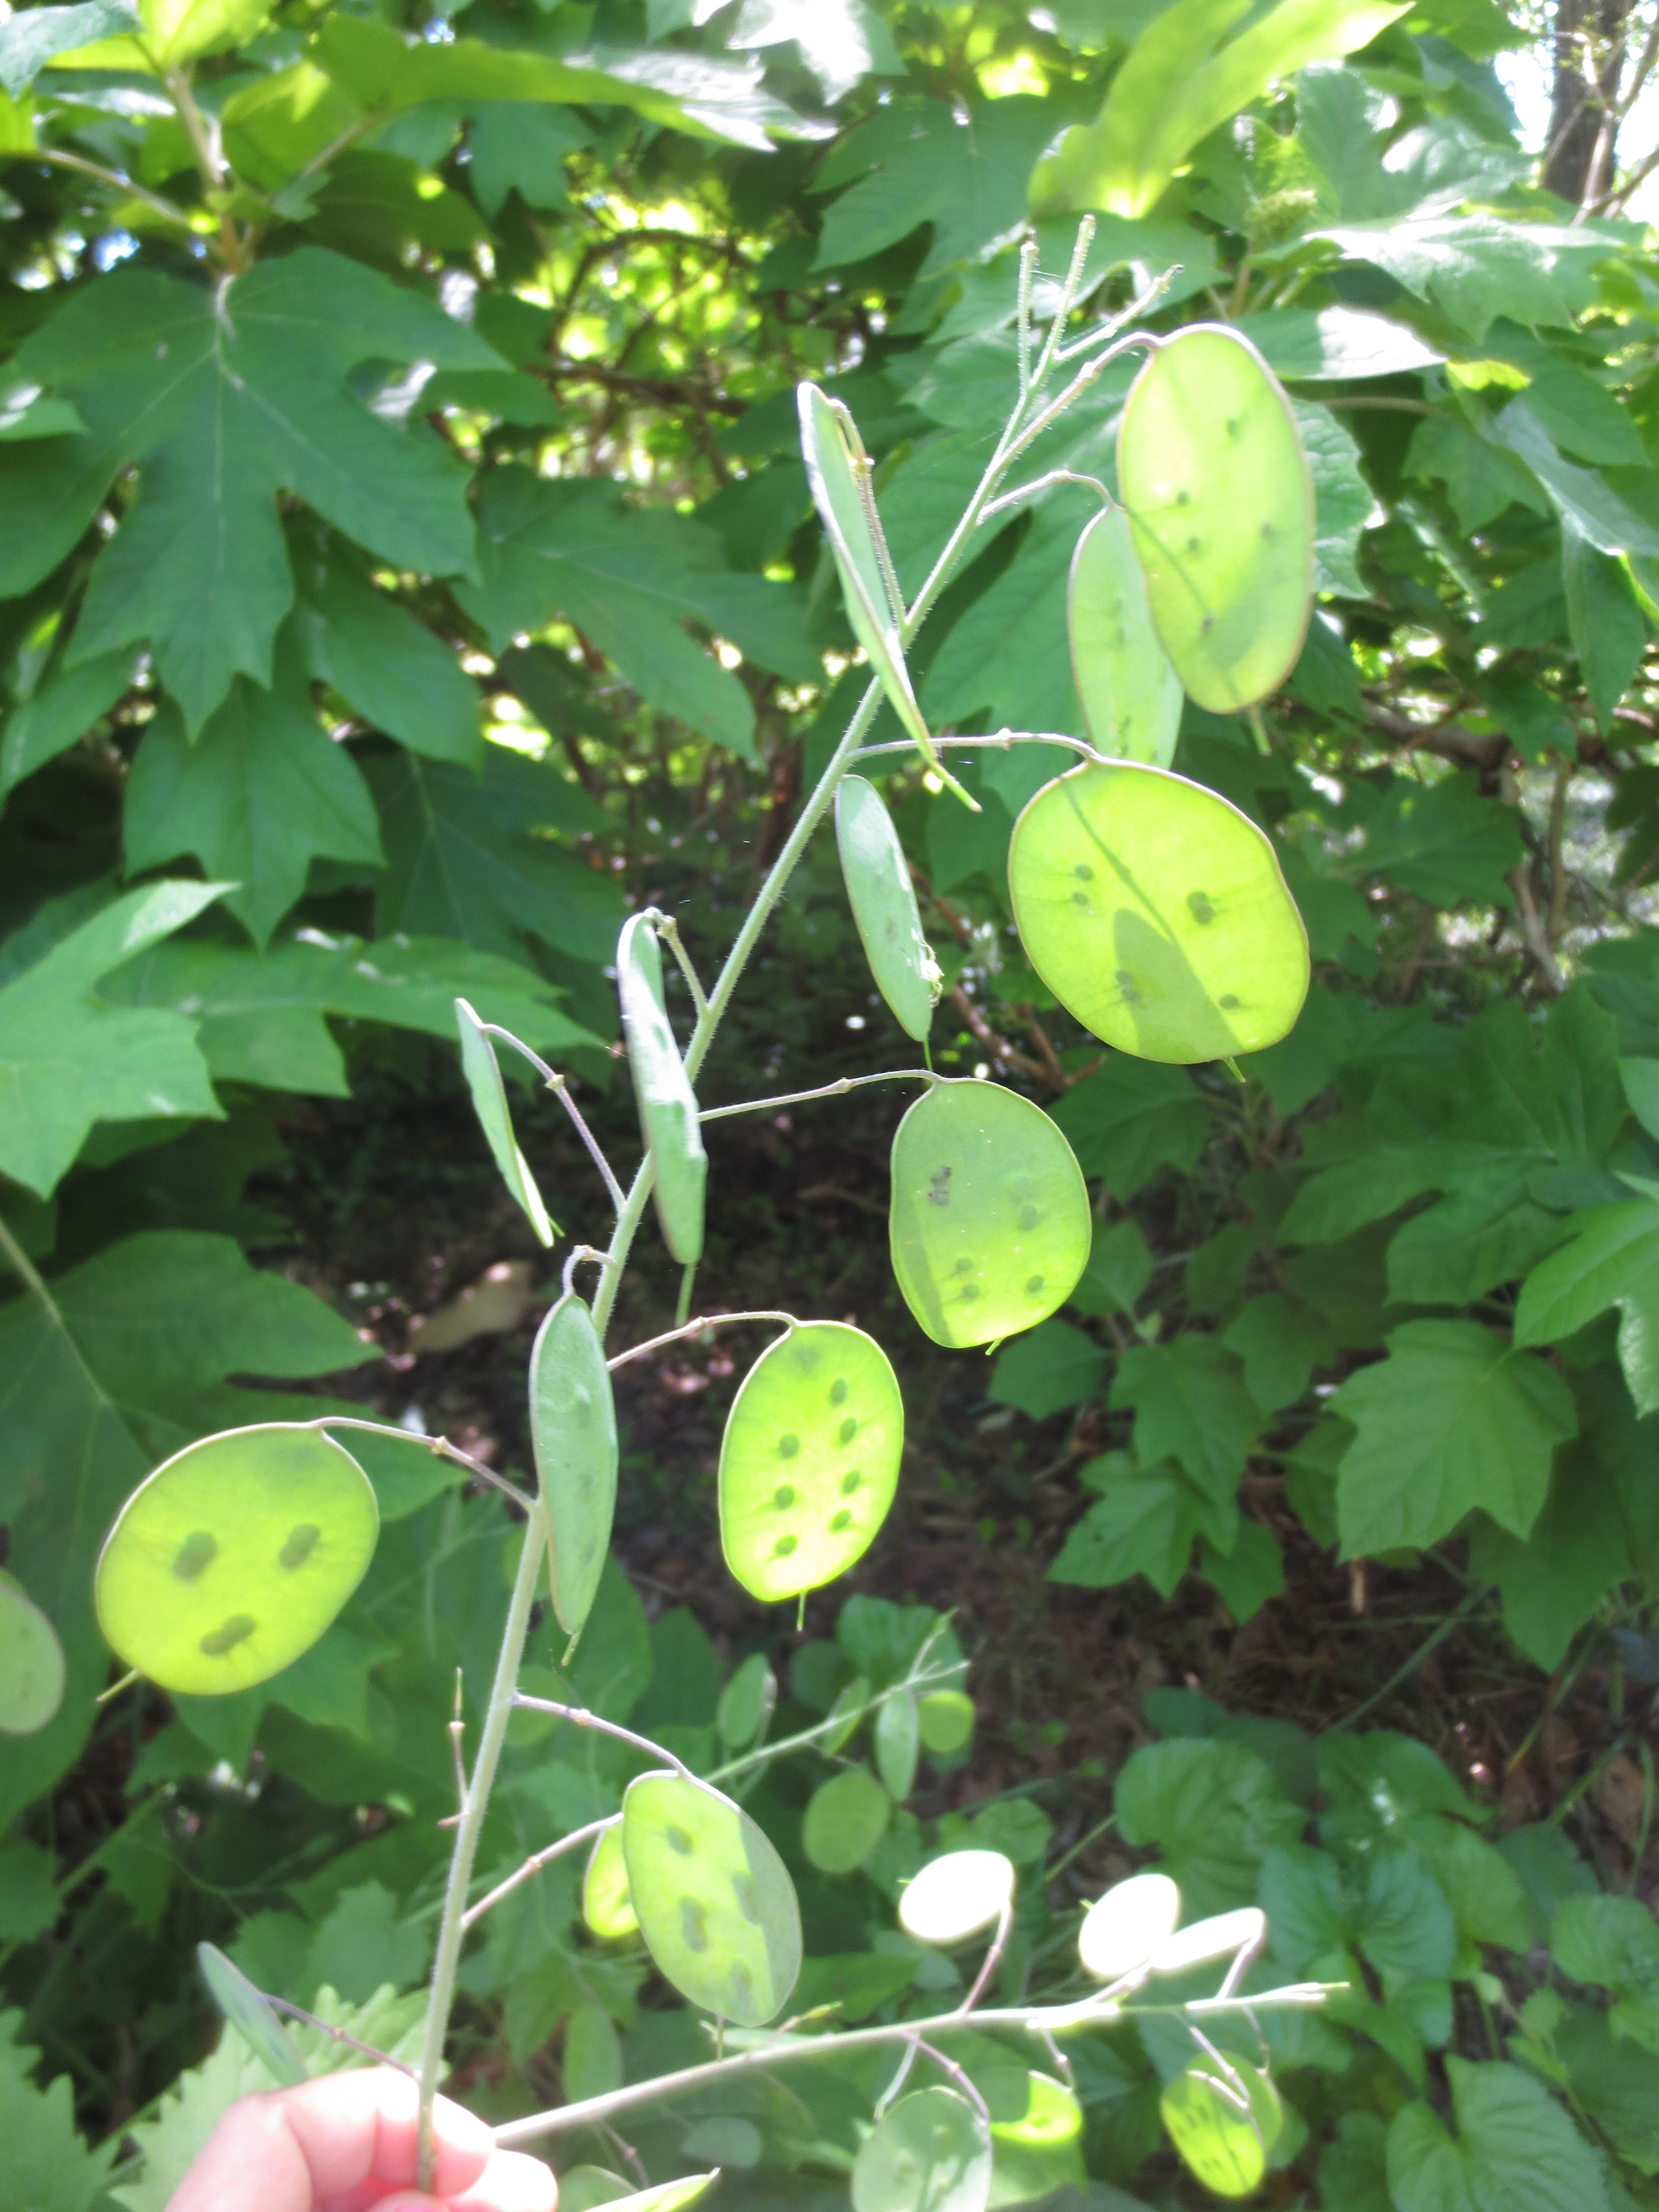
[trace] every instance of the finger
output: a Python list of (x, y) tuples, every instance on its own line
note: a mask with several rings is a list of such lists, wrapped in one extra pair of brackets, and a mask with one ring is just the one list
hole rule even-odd
[[(372, 2201), (393, 2190), (414, 2190), (418, 2172), (418, 2090), (413, 2079), (392, 2069), (347, 2069), (283, 2094), (288, 2123), (307, 2160), (318, 2206), (359, 2193)], [(458, 2106), (440, 2097), (434, 2106), (434, 2131), (436, 2157), (430, 2193), (447, 2198), (469, 2187), (489, 2163), (493, 2146), (489, 2129)]]
[(450, 2212), (555, 2212), (557, 2202), (557, 2182), (552, 2172), (543, 2161), (527, 2154), (496, 2149), (482, 2175), (468, 2190), (450, 2200)]
[(223, 2115), (178, 2191), (169, 2201), (168, 2212), (313, 2212), (314, 2198), (310, 2168), (282, 2112), (279, 2096), (264, 2096), (239, 2100)]

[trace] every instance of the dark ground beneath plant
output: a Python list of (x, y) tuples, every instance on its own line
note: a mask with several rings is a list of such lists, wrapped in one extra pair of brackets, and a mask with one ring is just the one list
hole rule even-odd
[[(1554, 1815), (1612, 1886), (1649, 1892), (1659, 1873), (1647, 1850), (1654, 1692), (1621, 1680), (1605, 1638), (1550, 1680), (1512, 1650), (1487, 1603), (1446, 1627), (1467, 1591), (1449, 1565), (1340, 1567), (1305, 1534), (1268, 1475), (1247, 1477), (1246, 1503), (1284, 1544), (1287, 1590), (1242, 1626), (1196, 1577), (1164, 1603), (1144, 1581), (1097, 1593), (1050, 1583), (1046, 1571), (1081, 1504), (1076, 1470), (1112, 1438), (1101, 1407), (1038, 1423), (985, 1400), (990, 1364), (981, 1353), (943, 1352), (921, 1335), (896, 1293), (886, 1255), (886, 1154), (901, 1104), (894, 1093), (865, 1092), (711, 1128), (709, 1245), (696, 1283), (696, 1312), (776, 1307), (866, 1327), (893, 1358), (906, 1397), (908, 1436), (898, 1504), (878, 1541), (849, 1579), (808, 1602), (805, 1635), (826, 1635), (848, 1587), (953, 1611), (970, 1661), (981, 1723), (973, 1763), (951, 1784), (963, 1806), (1008, 1790), (1032, 1796), (1051, 1816), (1073, 1881), (1091, 1893), (1123, 1866), (1102, 1825), (1121, 1763), (1148, 1735), (1139, 1704), (1146, 1691), (1170, 1682), (1201, 1689), (1231, 1710), (1289, 1719), (1313, 1733), (1360, 1719), (1423, 1737), (1510, 1824)], [(296, 1241), (270, 1258), (353, 1316), (389, 1355), (343, 1385), (393, 1419), (410, 1413), (504, 1470), (529, 1466), (523, 1380), (532, 1338), (557, 1273), (498, 1182), (447, 1056), (434, 1053), (424, 1080), (369, 1071), (349, 1102), (305, 1102), (289, 1130), (289, 1163), (252, 1188), (292, 1222)], [(714, 1474), (726, 1407), (764, 1334), (750, 1327), (672, 1346), (618, 1373), (623, 1451), (617, 1548), (651, 1612), (685, 1602), (731, 1656), (763, 1644), (787, 1656), (795, 1623), (751, 1601), (722, 1566), (714, 1514)], [(607, 1217), (597, 1177), (553, 1100), (518, 1097), (520, 1139), (567, 1234), (603, 1241)], [(519, 1327), (444, 1353), (414, 1354), (410, 1327), (505, 1260), (529, 1261), (538, 1296)], [(611, 1340), (624, 1346), (672, 1328), (679, 1280), (651, 1221), (641, 1234)], [(638, 1157), (625, 1076), (605, 1096), (586, 1085), (581, 1096), (620, 1174)], [(822, 1081), (850, 1042), (837, 1036), (810, 1061)], [(715, 1065), (708, 1095), (738, 1095)]]

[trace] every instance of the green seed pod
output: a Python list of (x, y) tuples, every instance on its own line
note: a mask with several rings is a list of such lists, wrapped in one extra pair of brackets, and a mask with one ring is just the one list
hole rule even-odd
[(960, 1690), (946, 1689), (925, 1694), (918, 1706), (918, 1723), (922, 1745), (930, 1754), (949, 1757), (964, 1749), (972, 1739), (976, 1714), (972, 1698)]
[(1014, 1866), (1003, 1852), (970, 1847), (949, 1852), (924, 1866), (900, 1894), (898, 1913), (901, 1928), (915, 1940), (933, 1946), (951, 1947), (981, 1935), (996, 1924), (1011, 1905), (1017, 1883)]
[(863, 778), (848, 775), (836, 789), (836, 834), (849, 902), (877, 988), (906, 1032), (919, 1042), (927, 1037), (940, 981), (939, 967), (924, 937), (914, 888), (896, 830), (878, 792)]
[(1289, 1033), (1304, 1002), (1310, 975), (1307, 936), (1268, 838), (1236, 807), (1203, 787), (1156, 768), (1127, 763), (1080, 767), (1037, 792), (1018, 819), (1010, 848), (1009, 880), (1014, 913), (1027, 957), (1066, 1009), (1109, 1045), (1149, 1060), (1184, 1065), (1261, 1049)]
[(0, 1570), (0, 1733), (21, 1736), (36, 1732), (53, 1717), (62, 1704), (67, 1672), (62, 1646), (51, 1621), (10, 1575)]
[(1117, 472), (1154, 625), (1183, 687), (1199, 705), (1216, 713), (1238, 712), (1271, 693), (1287, 676), (1301, 652), (1313, 601), (1314, 497), (1308, 461), (1293, 415), (1279, 384), (1251, 343), (1231, 327), (1198, 324), (1158, 346), (1135, 380), (1121, 419)]
[(594, 1601), (609, 1547), (617, 1496), (618, 1443), (611, 1382), (588, 1306), (572, 1293), (553, 1305), (538, 1331), (530, 1358), (530, 1413), (532, 1444), (551, 1540), (551, 1578), (556, 1615), (568, 1636), (580, 1635)]
[(330, 1437), (301, 1424), (269, 1424), (226, 1432), (189, 1446), (160, 1466), (129, 1498), (106, 1541), (94, 1579), (97, 1617), (106, 1638), (127, 1664), (175, 1694), (212, 1695), (240, 1691), (279, 1673), (319, 1639), (360, 1583), (374, 1553), (380, 1522), (374, 1491), (354, 1458)]
[(870, 482), (870, 466), (849, 410), (808, 381), (797, 389), (802, 453), (812, 495), (839, 574), (849, 623), (902, 726), (936, 766), (937, 756), (913, 690), (878, 550), (878, 522)]
[(847, 1767), (819, 1785), (808, 1802), (803, 1820), (802, 1848), (808, 1861), (823, 1872), (847, 1875), (863, 1864), (885, 1834), (891, 1817), (892, 1802), (886, 1790), (865, 1766)]
[(551, 1246), (558, 1233), (557, 1225), (550, 1220), (535, 1180), (515, 1141), (505, 1085), (493, 1046), (477, 1013), (464, 999), (456, 999), (455, 1006), (462, 1063), (477, 1115), (503, 1181), (526, 1214), (543, 1246)]
[(659, 1972), (688, 2001), (741, 2027), (759, 2027), (774, 2018), (787, 2002), (798, 1978), (803, 1950), (799, 1911), (793, 1883), (775, 1849), (754, 1820), (728, 1797), (686, 1775), (655, 1772), (636, 1778), (625, 1793), (621, 1832), (629, 1893), (643, 1938)]
[(198, 1966), (216, 2006), (274, 2078), (283, 2087), (296, 2087), (307, 2078), (304, 2062), (281, 2021), (263, 1995), (219, 1949), (204, 1942), (196, 1947)]
[(617, 1941), (637, 1931), (640, 1923), (630, 1898), (620, 1825), (605, 1829), (595, 1842), (585, 1872), (582, 1893), (582, 1916), (590, 1931), (604, 1941)]
[(666, 1014), (660, 946), (653, 926), (642, 915), (629, 917), (620, 935), (617, 957), (619, 995), (627, 1051), (643, 1132), (654, 1164), (654, 1194), (662, 1233), (672, 1255), (684, 1265), (695, 1264), (702, 1251), (707, 1164), (696, 1102)]
[(729, 1751), (743, 1751), (756, 1741), (776, 1705), (777, 1680), (763, 1654), (756, 1652), (743, 1662), (723, 1688), (716, 1707), (715, 1725), (722, 1743)]
[(766, 1349), (750, 1369), (733, 1403), (723, 1437), (719, 1476), (719, 1507), (724, 1556), (734, 1577), (753, 1595), (767, 1603), (796, 1596), (833, 1580), (862, 1556), (885, 1519), (896, 1490), (903, 1435), (902, 1402), (894, 1372), (880, 1346), (861, 1331), (838, 1322), (798, 1323)]
[(951, 2089), (934, 2087), (901, 2097), (883, 2116), (858, 2153), (852, 2175), (853, 2212), (986, 2212), (993, 2182), (993, 2151), (988, 2124), (968, 2100)]
[(1275, 2087), (1267, 2073), (1243, 2060), (1233, 2061), (1224, 2071), (1216, 2059), (1204, 2057), (1168, 2082), (1160, 2098), (1160, 2113), (1176, 2153), (1203, 2185), (1219, 2197), (1238, 2199), (1250, 2195), (1262, 2181), (1269, 2156), (1283, 2126), (1283, 2108)]
[(902, 1804), (907, 1800), (914, 1785), (920, 1752), (920, 1723), (915, 1699), (908, 1691), (890, 1693), (878, 1711), (873, 1734), (876, 1764), (883, 1783), (895, 1801)]
[(1161, 1946), (1168, 1941), (1178, 1922), (1182, 1902), (1179, 1888), (1170, 1876), (1153, 1872), (1133, 1875), (1112, 1886), (1089, 1908), (1078, 1936), (1079, 1956), (1085, 1971), (1097, 1980), (1109, 1983), (1151, 1965)]
[(935, 1085), (908, 1110), (896, 1134), (891, 1155), (890, 1228), (892, 1262), (900, 1290), (920, 1326), (937, 1343), (958, 1348), (995, 1341), (1032, 1327), (1060, 1307), (1080, 1277), (1091, 1249), (1091, 1223), (1084, 1178), (1064, 1135), (1042, 1109), (1004, 1086), (975, 1079)]
[[(607, 2212), (684, 2212), (704, 2196), (719, 2177), (718, 2171), (698, 2175), (686, 2176), (638, 2191), (602, 2198), (589, 2195), (586, 2200), (589, 2204), (605, 2203)], [(565, 2179), (561, 2177), (559, 2202), (562, 2212), (580, 2212), (580, 2208), (567, 2190)]]
[(1168, 767), (1173, 757), (1182, 718), (1182, 685), (1158, 637), (1148, 606), (1146, 581), (1133, 547), (1127, 517), (1115, 507), (1096, 516), (1079, 538), (1070, 571), (1067, 616), (1073, 676), (1089, 734), (1097, 749), (1106, 755)]

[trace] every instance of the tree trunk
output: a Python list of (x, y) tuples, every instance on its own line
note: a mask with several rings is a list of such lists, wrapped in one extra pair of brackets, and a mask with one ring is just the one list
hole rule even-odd
[(1546, 188), (1581, 208), (1607, 190), (1613, 175), (1618, 121), (1611, 108), (1618, 98), (1632, 0), (1557, 0), (1554, 37), (1554, 78), (1549, 143), (1541, 178)]

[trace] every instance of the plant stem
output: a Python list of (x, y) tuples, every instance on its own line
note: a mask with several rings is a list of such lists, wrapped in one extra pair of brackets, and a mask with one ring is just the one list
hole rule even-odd
[(568, 1079), (554, 1069), (513, 1033), (497, 1024), (484, 1023), (480, 1024), (485, 1035), (500, 1040), (517, 1052), (539, 1073), (547, 1089), (557, 1096), (605, 1182), (618, 1214), (625, 1203), (624, 1194), (603, 1152), (586, 1121), (569, 1094)]
[(495, 2142), (503, 2147), (605, 2123), (621, 2112), (768, 2068), (957, 2033), (1017, 2030), (1040, 2037), (1088, 2027), (1113, 2025), (1124, 2017), (1303, 2008), (1323, 2002), (1326, 1985), (1297, 1984), (1257, 1995), (1194, 2001), (1180, 2006), (1137, 2006), (1131, 2012), (1111, 1999), (1094, 1998), (1070, 2005), (1022, 2007), (971, 2013), (959, 2009), (921, 2021), (899, 2021), (807, 2038), (782, 2037), (727, 2057), (720, 2058), (507, 2124), (495, 2130)]
[(696, 1317), (615, 1356), (606, 1364), (611, 1370), (668, 1345), (691, 1337), (703, 1330), (730, 1323), (757, 1322), (778, 1322), (791, 1329), (798, 1325), (797, 1317), (782, 1310), (758, 1310)]
[(429, 2191), (434, 2166), (432, 2115), (462, 1944), (471, 1875), (485, 1813), (514, 1698), (518, 1674), (546, 1544), (544, 1515), (536, 1511), (527, 1523), (488, 1706), (451, 1859), (430, 1987), (420, 2063), (418, 2187)]
[[(878, 1073), (855, 1078), (845, 1077), (817, 1088), (701, 1110), (700, 1118), (703, 1122), (841, 1096), (865, 1085), (896, 1081), (921, 1081), (933, 1087), (946, 1080), (928, 1069), (904, 1069)], [(915, 750), (911, 742), (906, 739), (892, 750)]]
[(476, 1478), (496, 1488), (529, 1516), (536, 1511), (536, 1500), (486, 1464), (441, 1437), (418, 1436), (388, 1424), (344, 1417), (329, 1416), (301, 1425), (324, 1431), (340, 1429), (371, 1433), (422, 1446), (431, 1453), (466, 1469)]

